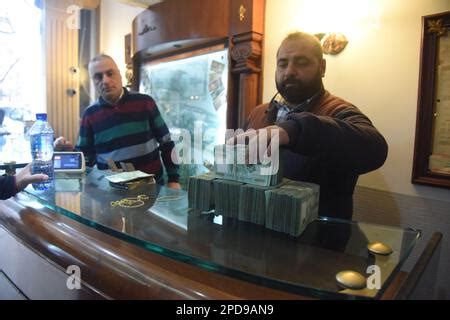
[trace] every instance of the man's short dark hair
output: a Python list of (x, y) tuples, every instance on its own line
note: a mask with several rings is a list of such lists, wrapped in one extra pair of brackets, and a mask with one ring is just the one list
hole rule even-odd
[[(320, 62), (323, 58), (323, 53), (322, 46), (318, 38), (314, 35), (307, 33), (299, 31), (288, 34), (283, 40), (282, 43), (285, 41), (292, 40), (304, 40), (308, 41), (312, 44), (313, 48), (314, 54)], [(277, 51), (277, 55), (278, 57), (278, 53)]]
[(102, 54), (99, 54), (93, 57), (89, 62), (89, 64), (95, 62), (105, 59), (109, 59), (113, 61), (115, 60), (110, 56), (106, 54), (100, 53)]
[(96, 62), (100, 61), (104, 59), (108, 59), (112, 61), (115, 66), (117, 70), (119, 70), (117, 65), (114, 59), (110, 56), (102, 53), (97, 55), (92, 58), (91, 59), (88, 64), (88, 65), (89, 74), (91, 69), (90, 69), (92, 64)]

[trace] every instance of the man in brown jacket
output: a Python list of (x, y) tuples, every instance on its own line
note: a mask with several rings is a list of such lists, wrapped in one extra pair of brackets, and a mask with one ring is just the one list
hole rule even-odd
[(276, 85), (278, 92), (271, 102), (256, 107), (248, 118), (246, 129), (260, 129), (256, 132), (269, 135), (268, 131), (275, 129), (279, 134), (279, 142), (282, 151), (281, 156), (284, 176), (290, 179), (310, 182), (320, 184), (320, 194), (319, 215), (351, 220), (353, 209), (352, 195), (359, 175), (376, 169), (382, 166), (387, 156), (388, 144), (368, 118), (354, 105), (325, 91), (322, 82), (326, 68), (326, 62), (323, 57), (321, 44), (315, 36), (300, 32), (296, 32), (287, 36), (283, 41), (277, 54)]

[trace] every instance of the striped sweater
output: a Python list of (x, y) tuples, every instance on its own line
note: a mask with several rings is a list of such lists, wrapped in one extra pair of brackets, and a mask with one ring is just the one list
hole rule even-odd
[(124, 94), (115, 105), (108, 104), (102, 97), (95, 103), (85, 110), (81, 119), (79, 137), (76, 148), (85, 154), (89, 166), (96, 164), (100, 170), (108, 169), (107, 159), (114, 160), (118, 166), (120, 162), (130, 162), (139, 170), (154, 174), (157, 181), (161, 179), (163, 172), (161, 157), (167, 172), (169, 182), (179, 182), (179, 167), (171, 160), (171, 153), (174, 145), (167, 127), (153, 99), (147, 95), (136, 93), (129, 93), (124, 87)]

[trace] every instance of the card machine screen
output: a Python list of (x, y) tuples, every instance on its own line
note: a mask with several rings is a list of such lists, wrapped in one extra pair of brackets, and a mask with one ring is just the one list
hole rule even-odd
[(80, 172), (80, 173), (85, 171), (84, 157), (82, 152), (54, 152), (53, 160), (54, 170), (61, 172)]

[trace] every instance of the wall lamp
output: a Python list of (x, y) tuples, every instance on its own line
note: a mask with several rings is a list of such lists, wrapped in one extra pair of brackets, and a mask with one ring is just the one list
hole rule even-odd
[(340, 33), (316, 33), (315, 35), (321, 42), (324, 54), (336, 55), (342, 51), (346, 46), (348, 42), (348, 41), (344, 34)]

